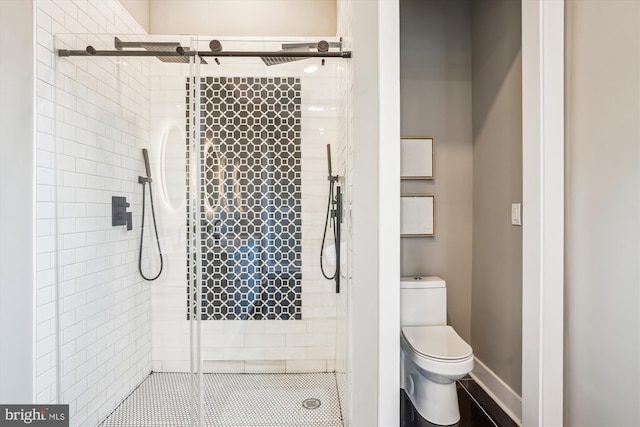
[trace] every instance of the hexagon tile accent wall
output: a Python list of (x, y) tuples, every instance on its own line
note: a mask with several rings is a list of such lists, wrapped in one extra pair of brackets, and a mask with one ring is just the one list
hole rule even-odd
[[(201, 79), (199, 95), (201, 102), (200, 127), (200, 192), (199, 234), (187, 223), (188, 241), (201, 245), (202, 276), (201, 305), (199, 310), (202, 320), (301, 319), (301, 247), (301, 84), (299, 78), (206, 77)], [(194, 304), (196, 294), (192, 283), (188, 292), (188, 304)], [(189, 249), (189, 270), (193, 271), (193, 251)], [(187, 159), (187, 173), (191, 167)], [(187, 200), (192, 189), (188, 188)]]

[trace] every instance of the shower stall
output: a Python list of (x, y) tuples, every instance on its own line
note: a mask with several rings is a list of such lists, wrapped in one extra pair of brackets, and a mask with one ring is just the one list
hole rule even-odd
[[(52, 402), (70, 404), (71, 426), (241, 426), (341, 426), (349, 424), (349, 284), (351, 132), (350, 55), (348, 41), (340, 39), (261, 39), (73, 33), (55, 36), (51, 164), (55, 185), (51, 197), (55, 212), (53, 298), (56, 322), (49, 335), (53, 345), (49, 375), (37, 375), (37, 389)], [(325, 261), (320, 260), (327, 209), (327, 144), (334, 155), (329, 176), (342, 195), (330, 205), (343, 215), (331, 222), (326, 244), (342, 254)], [(324, 279), (320, 263), (339, 264), (337, 281)], [(116, 215), (130, 218), (130, 227), (117, 225)], [(153, 191), (153, 209), (143, 194)], [(334, 227), (343, 229), (337, 242)], [(114, 195), (120, 202), (112, 207)]]

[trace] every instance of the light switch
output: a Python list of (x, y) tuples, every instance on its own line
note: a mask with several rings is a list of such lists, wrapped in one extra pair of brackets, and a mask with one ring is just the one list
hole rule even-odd
[(513, 203), (511, 207), (511, 224), (516, 226), (520, 226), (522, 225), (521, 218), (521, 204), (519, 203)]

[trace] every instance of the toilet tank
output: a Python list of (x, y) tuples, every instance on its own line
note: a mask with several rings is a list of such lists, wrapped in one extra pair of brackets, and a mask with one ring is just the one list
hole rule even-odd
[(400, 285), (401, 307), (401, 326), (438, 325), (446, 325), (446, 284), (444, 280), (436, 276), (426, 276), (422, 277), (402, 277)]

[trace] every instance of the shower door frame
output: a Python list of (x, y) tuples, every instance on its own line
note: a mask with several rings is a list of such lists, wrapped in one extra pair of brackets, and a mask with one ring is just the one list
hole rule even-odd
[[(187, 218), (194, 229), (188, 232), (188, 238), (195, 237), (194, 248), (189, 248), (189, 239), (187, 243), (187, 253), (195, 258), (188, 261), (191, 275), (187, 277), (188, 285), (189, 316), (190, 344), (191, 402), (191, 427), (204, 427), (203, 397), (202, 399), (203, 379), (202, 340), (201, 323), (202, 287), (201, 230), (200, 212), (203, 201), (201, 195), (202, 190), (200, 174), (201, 164), (200, 147), (203, 142), (201, 138), (200, 125), (201, 103), (198, 95), (200, 87), (200, 62), (198, 55), (190, 58), (189, 89), (190, 114), (189, 118), (191, 125), (188, 130), (189, 153), (189, 187), (191, 191), (187, 200), (189, 208)], [(198, 41), (197, 36), (191, 39), (191, 50), (196, 52)], [(193, 171), (197, 165), (197, 174)], [(195, 301), (190, 297), (195, 294)]]

